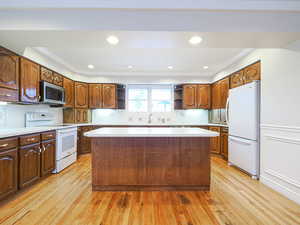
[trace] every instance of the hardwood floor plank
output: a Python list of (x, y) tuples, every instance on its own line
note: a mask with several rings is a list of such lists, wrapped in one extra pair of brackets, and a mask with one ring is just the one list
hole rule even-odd
[(212, 166), (211, 187), (210, 192), (204, 191), (156, 191), (134, 192), (92, 192), (91, 187), (91, 178), (90, 155), (85, 155), (80, 157), (76, 163), (57, 175), (53, 175), (26, 189), (0, 203), (0, 225), (27, 225), (31, 224), (42, 225), (169, 225), (244, 225), (293, 225), (300, 224), (300, 206), (259, 182), (252, 179), (248, 176), (233, 167), (229, 167), (221, 158), (211, 157)]

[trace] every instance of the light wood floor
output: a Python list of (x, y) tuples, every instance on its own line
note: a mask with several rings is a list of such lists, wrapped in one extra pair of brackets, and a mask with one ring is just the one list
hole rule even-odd
[(193, 191), (167, 192), (91, 192), (90, 155), (81, 156), (79, 161), (58, 175), (53, 175), (0, 204), (0, 224), (49, 225), (63, 224), (82, 225), (90, 224), (105, 225), (200, 225), (221, 224), (232, 225), (254, 224), (273, 225), (279, 224), (286, 225), (293, 225), (300, 224), (300, 206), (285, 198), (258, 182), (251, 179), (234, 168), (228, 167), (222, 159), (212, 157), (212, 183), (210, 192)]

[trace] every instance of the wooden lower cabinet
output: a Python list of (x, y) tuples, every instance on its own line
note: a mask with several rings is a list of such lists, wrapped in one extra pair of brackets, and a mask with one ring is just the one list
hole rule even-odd
[[(211, 153), (220, 154), (220, 136), (216, 137), (214, 137), (210, 138)], [(220, 135), (220, 127), (209, 127), (209, 130), (216, 132), (218, 132)]]
[(36, 143), (38, 144), (28, 145), (30, 146), (21, 147), (19, 151), (19, 188), (23, 188), (30, 185), (36, 181), (40, 178), (40, 162), (41, 154), (40, 143)]
[(55, 140), (51, 140), (49, 141), (45, 141), (41, 143), (41, 150), (42, 148), (41, 157), (41, 175), (42, 177), (51, 173), (55, 168), (55, 164), (56, 148), (56, 142)]
[(222, 127), (221, 130), (220, 138), (221, 150), (221, 154), (223, 157), (223, 158), (227, 160), (228, 158), (228, 128), (226, 127)]
[(18, 187), (18, 152), (17, 148), (13, 148), (8, 150), (0, 151), (0, 199), (2, 199), (11, 194), (17, 191)]
[(81, 154), (90, 153), (91, 151), (91, 139), (87, 137), (84, 136), (84, 133), (90, 131), (94, 129), (94, 127), (92, 126), (85, 126), (80, 128), (80, 143), (79, 154)]

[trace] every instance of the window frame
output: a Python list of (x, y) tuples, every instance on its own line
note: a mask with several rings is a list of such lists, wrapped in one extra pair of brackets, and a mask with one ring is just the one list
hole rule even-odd
[[(172, 84), (127, 84), (126, 87), (126, 110), (127, 112), (136, 113), (164, 113), (173, 112), (174, 110), (174, 85)], [(167, 112), (153, 112), (152, 109), (152, 89), (170, 89), (171, 93), (171, 100), (170, 98), (171, 104), (171, 110)], [(147, 104), (148, 110), (145, 112), (139, 112), (129, 111), (129, 103), (128, 105), (129, 99), (129, 89), (135, 89), (133, 88), (140, 89), (146, 89), (148, 90), (147, 93), (148, 94), (147, 99)]]

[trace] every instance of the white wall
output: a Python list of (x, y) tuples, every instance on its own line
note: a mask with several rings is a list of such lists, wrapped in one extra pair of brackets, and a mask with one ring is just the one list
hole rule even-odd
[(25, 127), (25, 113), (28, 112), (48, 112), (53, 114), (54, 116), (54, 122), (58, 124), (62, 123), (63, 119), (62, 108), (50, 108), (49, 106), (45, 105), (24, 105), (9, 104), (5, 105), (0, 105), (0, 129), (11, 128), (21, 128)]
[(300, 104), (299, 98), (300, 92), (300, 53), (296, 51), (285, 49), (259, 49), (251, 53), (242, 60), (216, 75), (215, 80), (225, 76), (259, 59), (261, 60), (262, 69), (261, 92), (261, 174), (260, 181), (287, 196), (300, 204), (300, 117), (299, 118)]
[[(148, 124), (149, 113), (145, 113), (129, 112), (125, 110), (118, 110), (100, 109), (92, 110), (92, 122), (99, 124), (129, 124)], [(165, 120), (164, 124), (168, 124), (195, 125), (208, 124), (208, 110), (204, 110), (198, 109), (200, 110), (176, 110), (172, 112), (156, 113), (152, 113), (152, 124), (163, 124), (161, 119), (163, 118)]]

